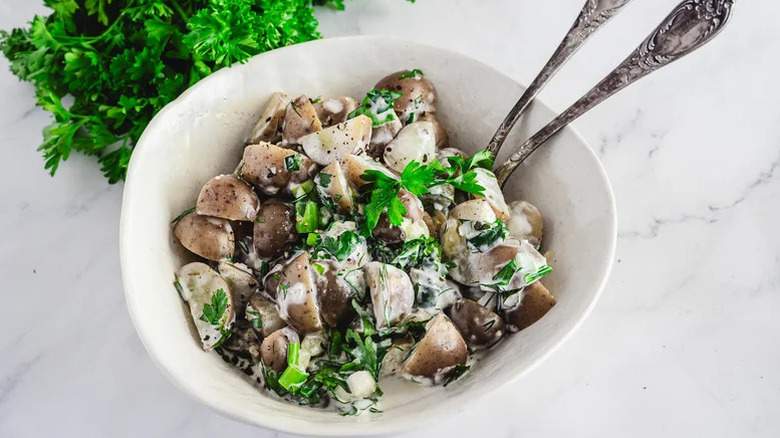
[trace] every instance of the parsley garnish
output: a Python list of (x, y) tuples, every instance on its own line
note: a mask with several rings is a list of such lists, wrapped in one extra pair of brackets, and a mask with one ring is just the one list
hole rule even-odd
[(332, 179), (332, 175), (326, 173), (320, 172), (317, 177), (317, 183), (319, 187), (325, 188), (329, 187)]
[(423, 76), (425, 74), (419, 69), (413, 69), (413, 70), (398, 77), (398, 81), (407, 78), (413, 78), (419, 75), (419, 76)]
[(436, 159), (424, 166), (415, 160), (411, 162), (404, 168), (399, 181), (377, 170), (366, 170), (361, 178), (368, 183), (361, 188), (362, 193), (370, 193), (370, 198), (365, 208), (366, 226), (369, 232), (375, 228), (382, 213), (386, 211), (391, 224), (396, 226), (401, 225), (406, 209), (398, 197), (399, 190), (404, 189), (418, 197), (428, 193), (430, 188), (438, 185), (449, 184), (462, 191), (478, 195), (483, 195), (485, 189), (476, 182), (478, 168), (489, 169), (493, 164), (493, 157), (491, 153), (486, 151), (480, 151), (472, 157), (467, 159), (460, 157), (447, 157), (451, 167), (445, 167)]
[(542, 265), (537, 272), (533, 273), (529, 273), (524, 275), (524, 281), (526, 284), (530, 284), (539, 279), (552, 272), (553, 269), (548, 265)]
[(299, 171), (301, 167), (302, 161), (302, 155), (297, 153), (289, 155), (284, 158), (285, 169), (289, 171)]
[(453, 368), (448, 374), (445, 381), (444, 386), (446, 386), (462, 377), (470, 368), (470, 366), (463, 365), (457, 364)]
[(395, 100), (401, 97), (402, 93), (381, 89), (383, 90), (372, 90), (368, 92), (360, 107), (351, 112), (348, 116), (349, 119), (362, 115), (368, 116), (372, 121), (372, 126), (377, 127), (398, 119), (396, 114), (393, 108)]
[(476, 236), (468, 239), (468, 243), (475, 249), (480, 252), (483, 252), (492, 247), (497, 242), (505, 239), (508, 231), (506, 226), (499, 218), (494, 223), (490, 224), (476, 223), (483, 227)]
[(200, 319), (214, 326), (221, 326), (220, 321), (227, 309), (228, 301), (226, 291), (220, 288), (213, 293), (211, 297), (211, 304), (205, 304)]
[(360, 239), (357, 234), (351, 231), (345, 231), (336, 238), (328, 236), (324, 238), (318, 235), (312, 250), (312, 258), (332, 257), (341, 262), (348, 258), (354, 250), (355, 246), (360, 243)]
[(249, 318), (249, 322), (254, 328), (259, 330), (263, 328), (263, 324), (259, 312), (251, 310), (247, 310), (247, 314), (253, 317), (254, 318)]

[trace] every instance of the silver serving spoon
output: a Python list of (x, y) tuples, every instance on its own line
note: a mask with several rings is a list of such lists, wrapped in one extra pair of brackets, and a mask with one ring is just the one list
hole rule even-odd
[(625, 6), (632, 0), (587, 0), (575, 22), (547, 63), (508, 114), (497, 130), (485, 149), (497, 155), (506, 138), (528, 106), (559, 70), (595, 32), (620, 11)]
[(701, 47), (717, 35), (730, 19), (735, 0), (686, 0), (677, 6), (672, 12), (632, 54), (598, 84), (575, 103), (518, 148), (495, 172), (499, 185), (503, 187), (511, 173), (542, 144), (563, 128), (597, 105), (639, 79), (679, 59)]

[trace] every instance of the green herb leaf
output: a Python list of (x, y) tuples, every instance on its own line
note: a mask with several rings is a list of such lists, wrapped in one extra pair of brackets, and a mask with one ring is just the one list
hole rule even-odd
[(196, 206), (186, 210), (179, 215), (174, 219), (173, 219), (171, 223), (174, 224), (178, 222), (186, 216), (196, 210)]
[(311, 254), (313, 259), (321, 259), (334, 258), (340, 262), (345, 260), (354, 252), (355, 248), (360, 242), (360, 237), (355, 233), (351, 231), (345, 231), (336, 238), (328, 236), (323, 239), (320, 235), (313, 247)]
[(470, 368), (470, 366), (463, 365), (457, 364), (448, 374), (443, 385), (446, 386), (462, 377)]
[(529, 273), (524, 275), (524, 281), (526, 284), (530, 284), (534, 282), (547, 275), (553, 271), (552, 267), (547, 265), (543, 265), (537, 272), (533, 273)]
[(221, 320), (227, 309), (228, 299), (225, 290), (220, 288), (213, 293), (211, 297), (211, 303), (204, 305), (200, 319), (214, 326), (221, 326)]
[(422, 76), (424, 75), (422, 71), (418, 69), (415, 68), (409, 72), (401, 75), (397, 79), (400, 80), (407, 78), (414, 78), (417, 76)]
[(284, 158), (285, 169), (292, 172), (300, 170), (302, 162), (302, 155), (297, 153), (289, 155)]
[(348, 116), (349, 119), (362, 115), (368, 116), (372, 121), (372, 126), (377, 127), (398, 120), (398, 118), (393, 108), (396, 100), (402, 96), (402, 93), (381, 89), (383, 90), (372, 90), (368, 92), (360, 107), (351, 112)]

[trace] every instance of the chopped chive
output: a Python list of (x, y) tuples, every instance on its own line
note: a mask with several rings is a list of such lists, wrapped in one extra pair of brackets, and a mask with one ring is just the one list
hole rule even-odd
[(174, 224), (181, 220), (182, 218), (196, 210), (196, 207), (191, 207), (193, 208), (188, 209), (183, 212), (178, 216), (174, 219), (173, 219), (171, 223)]
[(297, 366), (298, 364), (299, 355), (300, 347), (300, 343), (294, 342), (289, 344), (287, 352), (288, 365), (293, 366)]
[(308, 379), (308, 374), (294, 366), (288, 366), (279, 378), (278, 383), (288, 391), (292, 391), (301, 386)]
[(316, 264), (312, 264), (319, 275), (323, 275), (326, 269), (323, 265), (315, 263)]
[(307, 195), (313, 190), (315, 186), (313, 180), (308, 180), (291, 190), (293, 196), (297, 199), (301, 199)]
[(289, 171), (296, 171), (300, 170), (302, 162), (302, 157), (299, 153), (294, 153), (294, 154), (286, 156), (284, 159), (285, 170)]
[(307, 237), (306, 244), (309, 246), (313, 246), (317, 243), (318, 235), (317, 233), (309, 233)]
[(296, 228), (299, 233), (309, 233), (314, 232), (318, 229), (319, 223), (319, 208), (317, 204), (312, 202), (306, 203), (298, 203), (296, 206)]

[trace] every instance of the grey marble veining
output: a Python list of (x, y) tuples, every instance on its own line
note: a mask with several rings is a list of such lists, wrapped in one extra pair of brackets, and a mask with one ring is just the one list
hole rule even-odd
[[(738, 2), (732, 23), (716, 41), (684, 60), (636, 84), (574, 123), (605, 163), (617, 197), (620, 234), (615, 266), (600, 304), (578, 332), (537, 370), (492, 398), (475, 403), (462, 413), (403, 436), (482, 436), (488, 427), (492, 436), (635, 436), (777, 437), (780, 432), (780, 126), (780, 83), (780, 30), (770, 18), (780, 16), (780, 3), (755, 0)], [(182, 394), (154, 366), (138, 340), (125, 309), (119, 270), (117, 239), (122, 186), (107, 186), (93, 160), (75, 155), (50, 179), (36, 150), (47, 115), (35, 108), (32, 89), (7, 73), (7, 62), (0, 58), (0, 147), (0, 266), (4, 329), (0, 331), (0, 437), (75, 436), (150, 437), (281, 436), (223, 418)], [(582, 0), (543, 2), (527, 0), (419, 0), (414, 5), (398, 0), (355, 0), (344, 12), (320, 11), (323, 35), (331, 36), (373, 32), (412, 38), (472, 55), (525, 82), (533, 78), (578, 13)], [(573, 59), (540, 98), (562, 110), (623, 59), (678, 0), (635, 0)], [(19, 26), (42, 9), (38, 1), (0, 0), (0, 28)]]

